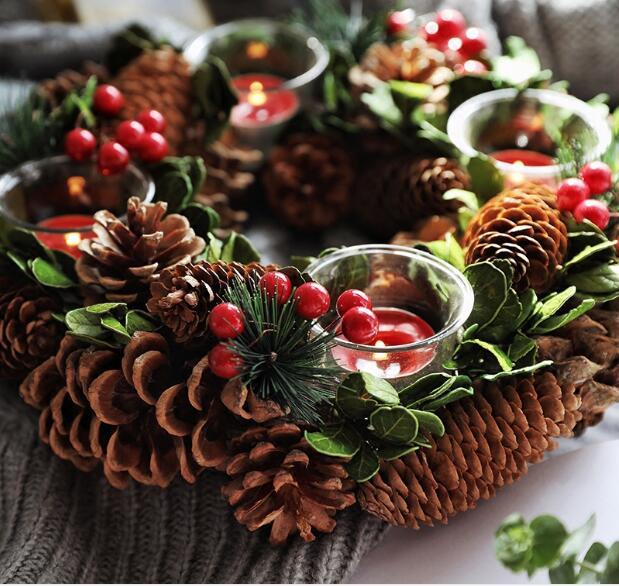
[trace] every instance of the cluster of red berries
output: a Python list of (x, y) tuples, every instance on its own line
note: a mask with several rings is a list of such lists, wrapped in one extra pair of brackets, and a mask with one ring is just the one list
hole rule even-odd
[[(428, 22), (421, 28), (421, 33), (424, 38), (443, 52), (448, 52), (453, 60), (459, 61), (454, 67), (454, 71), (458, 74), (467, 74), (480, 75), (486, 73), (488, 70), (485, 64), (476, 58), (487, 49), (487, 36), (482, 29), (475, 27), (468, 27), (465, 17), (458, 11), (454, 9), (444, 9), (437, 12), (435, 19)], [(409, 31), (414, 21), (414, 12), (410, 9), (390, 12), (387, 21), (387, 29), (390, 35), (399, 35)]]
[[(97, 160), (99, 171), (104, 175), (112, 175), (122, 172), (130, 162), (130, 153), (135, 154), (145, 163), (159, 163), (169, 152), (168, 142), (162, 134), (166, 126), (166, 121), (163, 115), (156, 110), (145, 110), (139, 114), (136, 120), (127, 120), (120, 123), (116, 129), (115, 139), (103, 143), (98, 150)], [(84, 128), (75, 128), (65, 136), (65, 153), (75, 161), (82, 161), (90, 158), (96, 150), (97, 140), (93, 133)], [(93, 99), (93, 107), (100, 114), (111, 117), (118, 116), (124, 105), (124, 95), (112, 85), (104, 84), (96, 88)]]
[(566, 212), (571, 212), (578, 223), (588, 220), (603, 230), (608, 226), (610, 219), (610, 212), (608, 206), (602, 201), (590, 197), (610, 191), (613, 185), (612, 170), (608, 165), (602, 162), (597, 161), (585, 164), (580, 171), (579, 177), (569, 178), (562, 181), (557, 190), (557, 200), (559, 209)]
[(362, 290), (351, 289), (343, 292), (339, 297), (336, 304), (336, 309), (338, 314), (341, 318), (341, 330), (343, 335), (351, 342), (358, 344), (372, 344), (376, 341), (379, 331), (379, 321), (373, 310), (372, 303), (368, 296)]

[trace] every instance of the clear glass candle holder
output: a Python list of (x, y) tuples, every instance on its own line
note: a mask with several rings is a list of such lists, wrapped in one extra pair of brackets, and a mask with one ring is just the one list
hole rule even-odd
[(568, 94), (550, 90), (529, 89), (521, 92), (511, 87), (480, 94), (468, 100), (455, 109), (448, 120), (447, 131), (451, 140), (458, 149), (468, 157), (484, 153), (494, 158), (498, 169), (504, 174), (507, 187), (530, 181), (556, 186), (564, 167), (556, 162), (559, 147), (576, 139), (582, 145), (584, 160), (589, 161), (601, 158), (610, 146), (612, 136), (609, 125), (602, 115), (588, 104)]
[[(462, 328), (473, 307), (473, 290), (464, 276), (452, 266), (424, 252), (405, 247), (390, 245), (360, 245), (340, 250), (317, 260), (306, 269), (312, 278), (326, 287), (331, 295), (332, 307), (329, 313), (321, 319), (315, 328), (316, 335), (324, 330), (337, 332), (329, 360), (347, 372), (364, 371), (389, 380), (398, 388), (402, 388), (418, 377), (428, 373), (443, 370), (443, 363), (452, 356)], [(378, 344), (368, 345), (352, 343), (341, 335), (335, 307), (336, 300), (343, 291), (350, 288), (361, 289), (371, 298), (374, 309), (389, 316), (401, 315), (406, 322), (407, 316), (415, 316), (431, 327), (428, 337), (402, 344)]]
[(100, 209), (106, 209), (120, 216), (125, 213), (127, 201), (131, 196), (137, 196), (143, 201), (152, 201), (156, 189), (151, 178), (136, 166), (130, 164), (125, 171), (116, 175), (106, 176), (99, 173), (96, 163), (92, 161), (76, 162), (65, 156), (56, 156), (26, 163), (0, 177), (0, 213), (10, 224), (33, 231), (40, 240), (51, 248), (61, 250), (77, 256), (77, 248), (81, 240), (92, 236), (93, 214)]
[(200, 35), (191, 41), (184, 50), (184, 56), (193, 66), (197, 66), (210, 56), (218, 57), (226, 66), (230, 74), (232, 85), (239, 97), (239, 102), (231, 111), (230, 126), (239, 145), (260, 150), (266, 153), (274, 143), (287, 122), (311, 102), (316, 82), (325, 70), (329, 60), (328, 50), (317, 38), (303, 28), (268, 19), (244, 19), (223, 24)]

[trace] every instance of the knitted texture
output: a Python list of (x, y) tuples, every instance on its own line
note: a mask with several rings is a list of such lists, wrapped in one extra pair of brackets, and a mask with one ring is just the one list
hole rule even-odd
[(37, 437), (35, 412), (26, 407), (13, 390), (2, 388), (0, 394), (0, 582), (120, 583), (135, 582), (158, 583), (257, 583), (340, 582), (347, 579), (365, 554), (374, 547), (386, 529), (384, 524), (354, 507), (339, 514), (336, 530), (307, 545), (297, 538), (279, 549), (268, 546), (268, 531), (251, 533), (235, 520), (233, 510), (219, 493), (223, 478), (217, 473), (204, 472), (193, 487), (178, 479), (163, 491), (158, 488), (134, 485), (122, 492), (112, 488), (99, 472), (81, 473), (70, 464), (59, 459)]

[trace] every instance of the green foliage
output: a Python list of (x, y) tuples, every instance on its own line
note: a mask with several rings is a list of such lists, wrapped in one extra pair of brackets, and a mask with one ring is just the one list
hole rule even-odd
[[(239, 281), (232, 284), (227, 291), (226, 299), (240, 308), (245, 316), (245, 332), (229, 342), (230, 349), (242, 359), (243, 367), (239, 377), (262, 399), (271, 399), (290, 410), (291, 417), (315, 424), (322, 422), (320, 409), (334, 396), (336, 384), (336, 371), (324, 366), (323, 362), (333, 338), (331, 334), (310, 335), (315, 322), (300, 318), (296, 312), (296, 303), (292, 297), (283, 305), (278, 304), (276, 298), (270, 299), (258, 286)], [(304, 277), (293, 268), (281, 269), (287, 273), (294, 273), (293, 282), (302, 282)]]
[(572, 532), (568, 531), (560, 520), (550, 515), (542, 515), (535, 518), (528, 524), (520, 514), (513, 514), (505, 519), (495, 534), (495, 551), (497, 559), (506, 567), (514, 572), (526, 572), (530, 577), (540, 569), (548, 569), (551, 583), (617, 583), (619, 579), (619, 541), (608, 548), (599, 542), (594, 542), (583, 555), (583, 551), (593, 535), (595, 527), (595, 515), (591, 516), (584, 525)]
[(336, 392), (334, 421), (324, 426), (318, 431), (305, 433), (307, 440), (316, 451), (330, 456), (351, 458), (346, 467), (349, 475), (358, 482), (364, 482), (372, 478), (378, 471), (381, 459), (392, 460), (428, 445), (427, 439), (429, 435), (442, 436), (445, 430), (441, 419), (434, 412), (447, 404), (473, 394), (469, 377), (444, 374), (432, 374), (421, 378), (398, 393), (389, 382), (367, 373), (360, 372), (351, 374), (340, 384)]
[(178, 212), (190, 204), (202, 186), (206, 177), (206, 168), (201, 157), (186, 156), (182, 157), (167, 157), (161, 162), (155, 165), (150, 169), (155, 185), (155, 200), (168, 202), (168, 213)]
[(107, 53), (105, 59), (105, 64), (112, 74), (116, 74), (119, 70), (147, 50), (157, 49), (163, 45), (166, 41), (155, 39), (146, 28), (138, 24), (132, 24), (120, 31), (112, 38), (110, 48)]
[(460, 271), (464, 271), (465, 267), (465, 257), (464, 252), (457, 240), (452, 234), (448, 233), (443, 240), (439, 240), (430, 242), (418, 243), (415, 248), (427, 251), (433, 255), (449, 263)]
[(504, 180), (503, 176), (491, 158), (482, 154), (480, 154), (469, 159), (466, 167), (471, 179), (471, 189), (477, 196), (483, 204), (492, 197), (502, 191), (504, 186)]
[(129, 310), (125, 303), (101, 303), (70, 311), (63, 317), (69, 334), (83, 341), (97, 346), (111, 348), (120, 348), (125, 346), (130, 340), (134, 333), (141, 331), (155, 331), (159, 326), (148, 313), (138, 310)]
[(506, 39), (504, 44), (505, 52), (493, 59), (491, 76), (494, 81), (522, 89), (538, 85), (549, 80), (552, 75), (551, 70), (542, 70), (539, 58), (534, 50), (526, 45), (525, 41), (521, 37), (511, 36)]

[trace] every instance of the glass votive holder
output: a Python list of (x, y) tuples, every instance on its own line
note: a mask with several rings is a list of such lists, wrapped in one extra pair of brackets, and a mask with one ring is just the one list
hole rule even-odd
[[(307, 271), (313, 279), (325, 286), (331, 295), (332, 307), (315, 327), (315, 333), (335, 330), (336, 334), (328, 361), (349, 372), (363, 371), (388, 380), (398, 388), (402, 388), (419, 376), (443, 370), (443, 364), (452, 356), (462, 328), (472, 311), (474, 295), (471, 286), (461, 273), (450, 265), (425, 252), (394, 245), (361, 245), (342, 249), (317, 260), (308, 267)], [(344, 338), (340, 331), (335, 306), (338, 297), (345, 289), (360, 289), (369, 296), (379, 319), (379, 336), (374, 345), (355, 344)]]
[(106, 209), (120, 216), (125, 213), (127, 201), (133, 195), (147, 202), (153, 199), (156, 188), (151, 178), (136, 166), (130, 164), (125, 171), (115, 175), (105, 176), (99, 173), (96, 163), (92, 161), (76, 162), (65, 156), (56, 156), (26, 163), (0, 177), (0, 213), (10, 224), (33, 231), (41, 242), (50, 248), (67, 252), (75, 257), (79, 256), (78, 246), (82, 239), (93, 237), (93, 214), (100, 209)]
[(529, 89), (521, 92), (511, 87), (480, 94), (468, 100), (455, 109), (448, 120), (447, 131), (452, 142), (464, 155), (473, 156), (483, 153), (492, 157), (505, 178), (506, 188), (530, 181), (556, 186), (566, 163), (560, 164), (556, 161), (559, 149), (578, 141), (584, 160), (589, 161), (601, 158), (610, 146), (612, 137), (609, 125), (602, 115), (591, 106), (573, 96), (557, 91), (542, 89)]
[(184, 50), (184, 56), (193, 66), (197, 66), (211, 56), (219, 58), (226, 66), (231, 77), (231, 84), (237, 93), (239, 102), (232, 110), (230, 117), (230, 127), (239, 145), (260, 150), (266, 154), (287, 122), (311, 102), (315, 83), (324, 71), (329, 61), (329, 53), (323, 44), (312, 34), (300, 27), (269, 19), (244, 19), (223, 24), (202, 34), (189, 43)]

